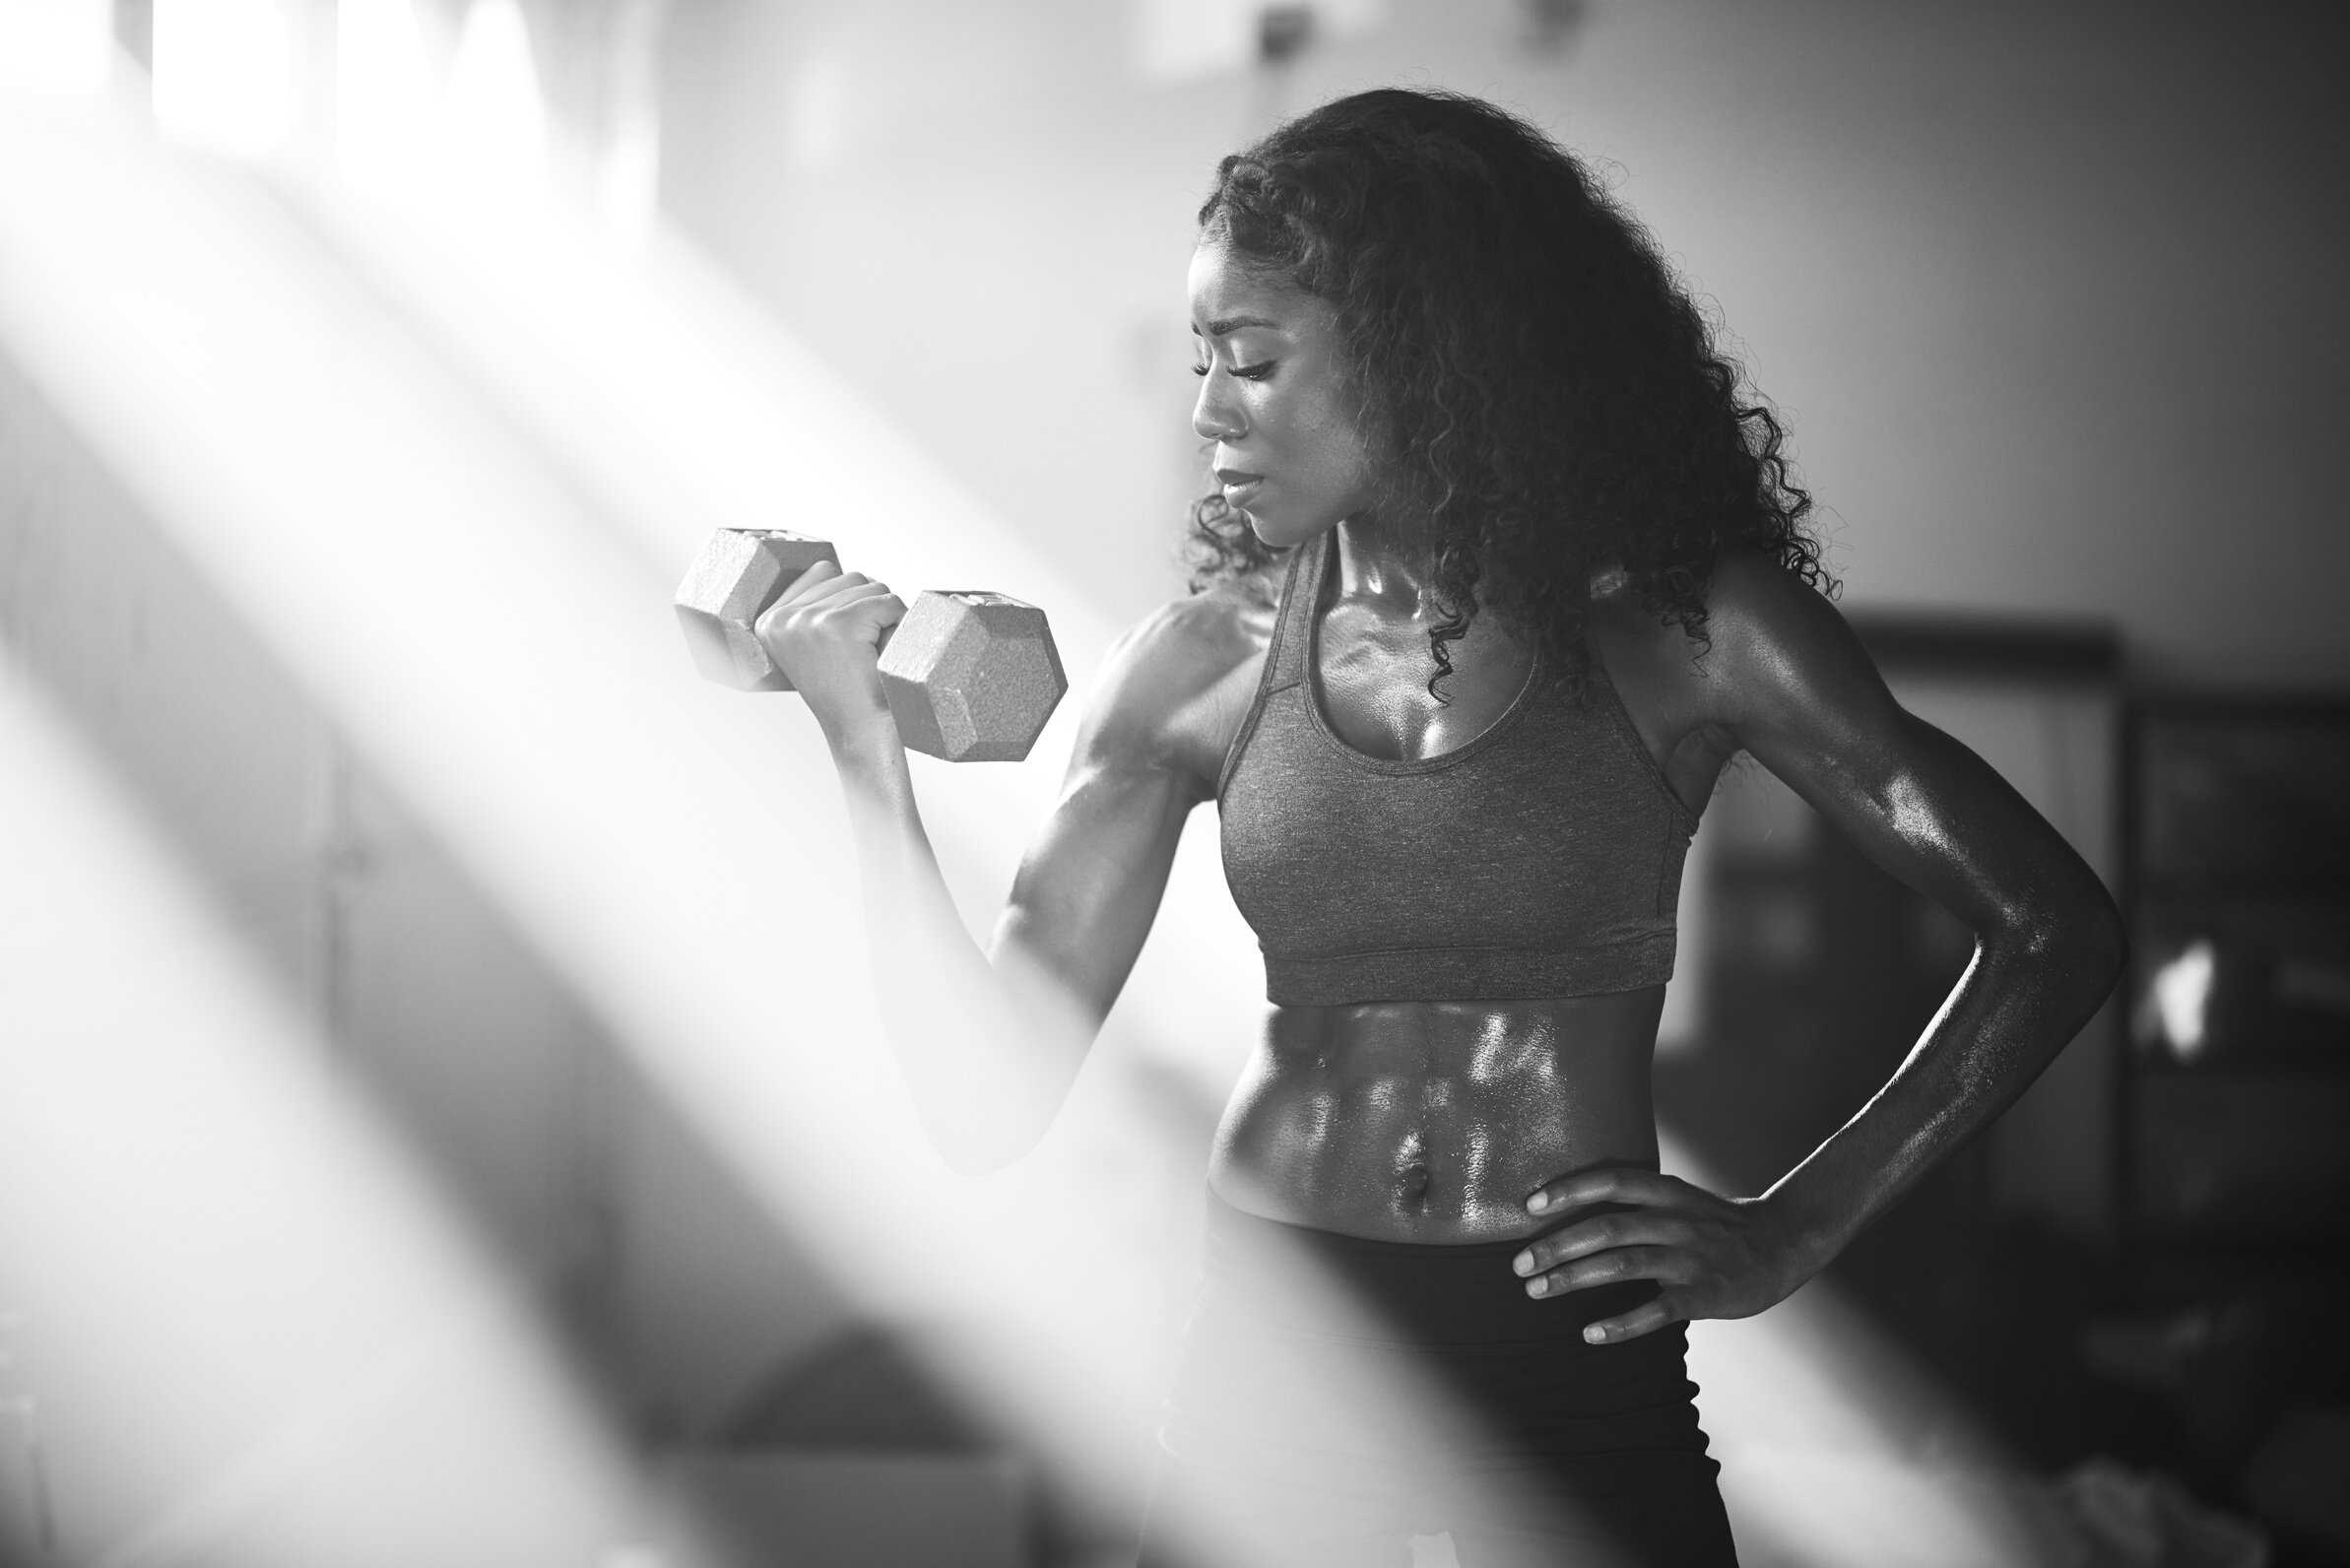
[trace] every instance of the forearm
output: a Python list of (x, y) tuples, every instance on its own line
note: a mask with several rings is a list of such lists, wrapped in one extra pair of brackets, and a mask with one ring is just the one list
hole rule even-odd
[(2076, 916), (2037, 928), (2021, 924), (1992, 933), (1896, 1074), (1848, 1123), (1764, 1195), (1795, 1236), (1805, 1275), (1817, 1271), (1937, 1164), (2010, 1106), (2097, 1011), (2119, 974), (2123, 949), (2120, 922), (2100, 890)]
[(884, 714), (880, 721), (829, 739), (841, 780), (861, 873), (865, 932), (874, 983), (885, 1028), (927, 1133), (950, 1164), (969, 1173), (999, 1167), (1031, 1147), (1049, 1125), (1090, 1041), (1094, 1027), (1038, 976), (997, 970), (965, 928), (947, 887), (918, 813), (904, 751)]

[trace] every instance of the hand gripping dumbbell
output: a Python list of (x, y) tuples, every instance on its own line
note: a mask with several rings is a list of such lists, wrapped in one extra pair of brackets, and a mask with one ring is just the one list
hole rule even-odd
[[(879, 673), (901, 739), (908, 748), (951, 761), (1022, 760), (1068, 686), (1043, 611), (1008, 596), (984, 591), (924, 591), (895, 626), (884, 630)], [(719, 529), (696, 558), (677, 593), (676, 607), (698, 670), (713, 680), (747, 690), (791, 690), (791, 685), (754, 634), (755, 621), (796, 578), (819, 560), (839, 564), (831, 543), (774, 530)]]

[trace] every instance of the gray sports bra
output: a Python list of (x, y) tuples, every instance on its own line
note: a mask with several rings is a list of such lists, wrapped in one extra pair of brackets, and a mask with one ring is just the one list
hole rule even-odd
[(1492, 725), (1461, 749), (1426, 759), (1378, 759), (1349, 747), (1331, 727), (1316, 689), (1313, 649), (1329, 551), (1327, 533), (1294, 551), (1259, 689), (1218, 779), (1222, 857), (1233, 898), (1261, 941), (1270, 1002), (1293, 1006), (1407, 1001), (1530, 1000), (1640, 989), (1665, 982), (1673, 967), (1677, 887), (1694, 817), (1671, 790), (1635, 731), (1595, 652), (1581, 703), (1546, 677), (1539, 653), (1517, 699)]

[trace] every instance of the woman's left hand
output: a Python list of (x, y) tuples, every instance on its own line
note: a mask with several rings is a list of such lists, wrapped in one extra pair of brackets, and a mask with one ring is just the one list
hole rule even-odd
[(1527, 1200), (1528, 1212), (1541, 1217), (1608, 1202), (1630, 1207), (1577, 1221), (1541, 1237), (1517, 1254), (1513, 1264), (1532, 1296), (1550, 1298), (1593, 1286), (1641, 1279), (1659, 1280), (1663, 1293), (1634, 1310), (1590, 1324), (1583, 1337), (1594, 1343), (1618, 1342), (1688, 1319), (1751, 1317), (1787, 1297), (1816, 1271), (1795, 1228), (1765, 1199), (1728, 1200), (1670, 1176), (1632, 1167), (1603, 1167), (1546, 1183)]

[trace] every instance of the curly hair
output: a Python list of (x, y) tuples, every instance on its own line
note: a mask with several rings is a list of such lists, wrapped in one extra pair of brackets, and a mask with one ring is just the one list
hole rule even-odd
[[(1199, 218), (1202, 233), (1244, 264), (1330, 303), (1374, 463), (1374, 512), (1424, 528), (1440, 622), (1431, 629), (1432, 695), (1452, 668), (1446, 648), (1483, 608), (1537, 643), (1561, 679), (1579, 689), (1588, 671), (1584, 640), (1594, 570), (1620, 566), (1645, 606), (1703, 644), (1714, 562), (1732, 544), (1756, 548), (1823, 594), (1836, 591), (1803, 519), (1812, 502), (1790, 473), (1780, 419), (1752, 393), (1647, 230), (1574, 158), (1534, 127), (1490, 103), (1452, 93), (1385, 89), (1338, 98), (1286, 123), (1244, 152), (1224, 159)], [(1265, 566), (1273, 556), (1239, 512), (1212, 491), (1193, 503), (1186, 549), (1194, 590)]]

